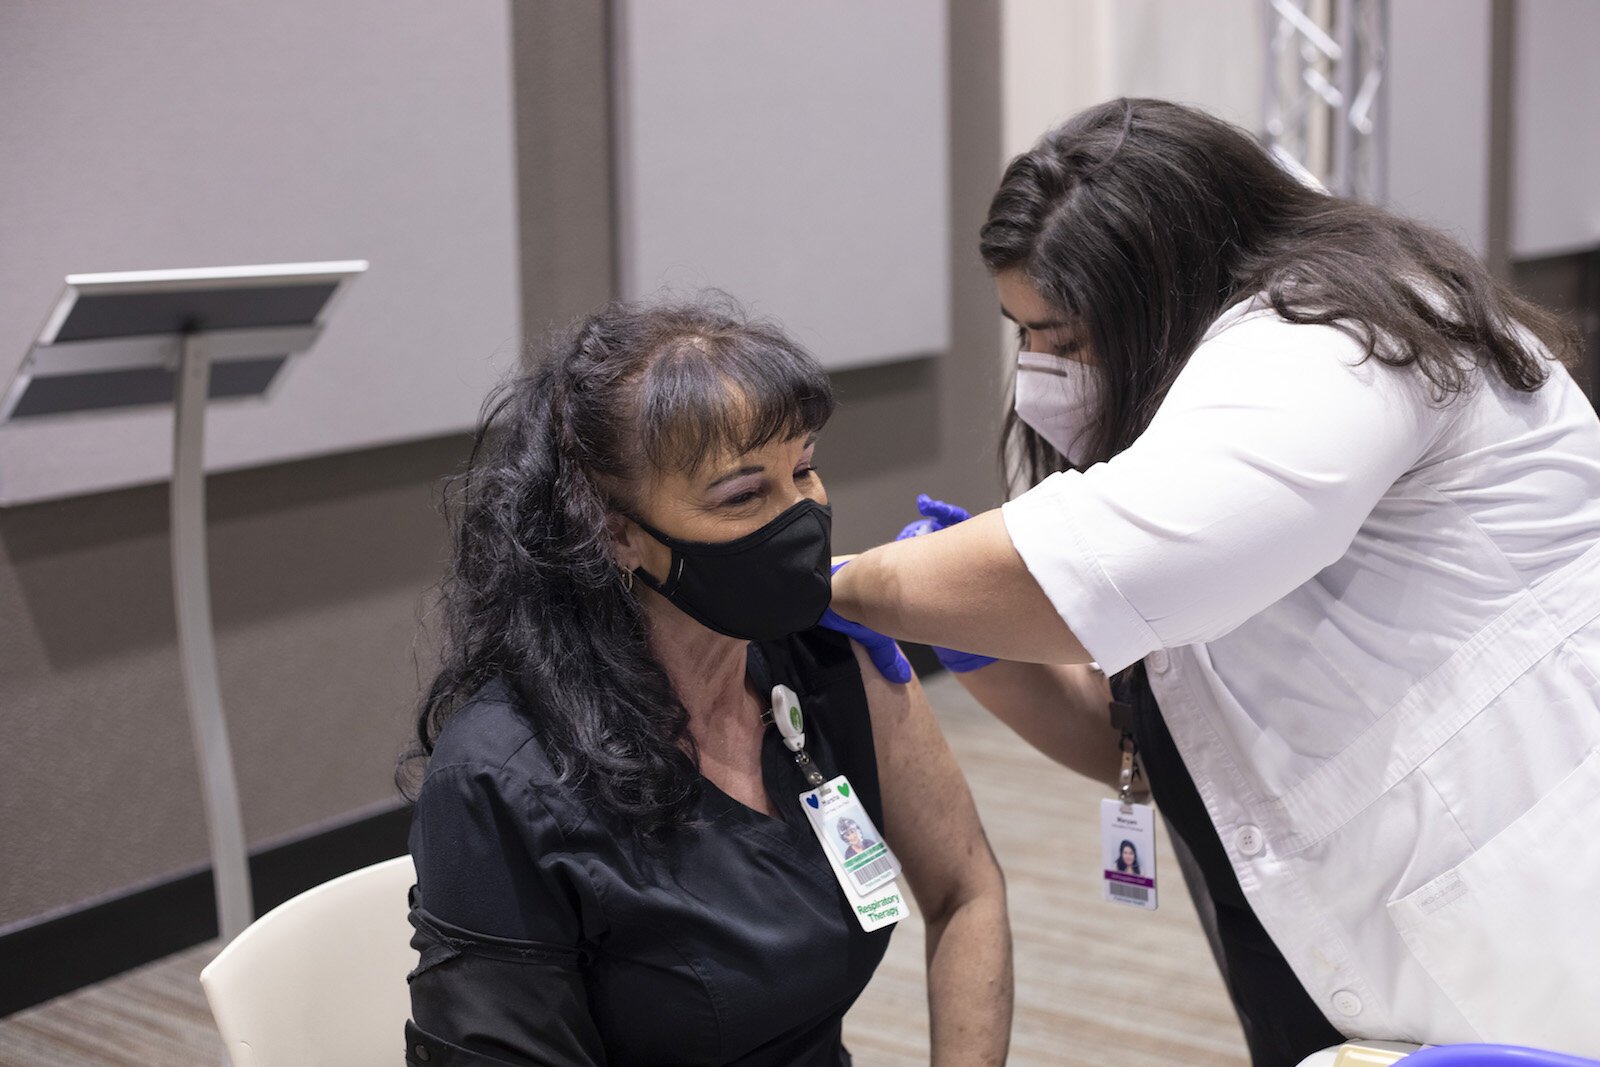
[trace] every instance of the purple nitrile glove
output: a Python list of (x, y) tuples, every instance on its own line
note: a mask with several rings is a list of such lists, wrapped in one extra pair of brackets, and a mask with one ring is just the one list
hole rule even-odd
[(970, 513), (964, 508), (931, 498), (926, 494), (920, 494), (917, 499), (918, 511), (924, 517), (909, 524), (897, 535), (896, 540), (934, 532), (956, 524), (970, 518)]
[[(900, 540), (938, 531), (970, 518), (970, 513), (964, 508), (920, 494), (917, 499), (918, 512), (924, 517), (907, 525), (895, 539)], [(983, 667), (995, 662), (995, 658), (973, 653), (968, 653), (936, 646), (931, 646), (940, 663), (953, 673), (966, 673)]]
[(975, 653), (968, 653), (937, 646), (930, 646), (941, 664), (953, 673), (965, 673), (980, 669), (996, 662), (996, 658)]
[[(858, 623), (843, 618), (829, 607), (817, 624), (845, 635), (862, 645), (874, 665), (885, 679), (896, 684), (906, 684), (911, 680), (912, 672), (910, 664), (893, 639)], [(835, 573), (849, 561), (833, 565), (831, 573)]]

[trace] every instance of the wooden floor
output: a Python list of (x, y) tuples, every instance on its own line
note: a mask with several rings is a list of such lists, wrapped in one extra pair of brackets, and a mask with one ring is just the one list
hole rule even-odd
[[(1099, 803), (1109, 788), (1063, 770), (1026, 745), (980, 708), (953, 679), (944, 674), (927, 683), (929, 697), (968, 778), (993, 847), (1006, 874), (1016, 962), (1016, 1007), (1010, 1063), (1030, 1067), (1248, 1064), (1243, 1039), (1163, 831), (1158, 837), (1157, 868), (1161, 907), (1153, 913), (1100, 900)], [(846, 1021), (846, 1041), (860, 1067), (905, 1067), (928, 1064), (921, 925), (903, 921), (873, 982)]]
[[(1164, 836), (1157, 845), (1162, 907), (1153, 913), (1105, 904), (1098, 898), (1098, 803), (1106, 789), (1061, 770), (1027, 747), (978, 708), (952, 678), (932, 680), (928, 692), (967, 773), (994, 846), (1007, 875), (1017, 963), (1017, 1007), (1010, 1063), (1021, 1065), (1237, 1065), (1246, 1063), (1243, 1041)], [(223, 1056), (196, 978), (216, 948), (207, 944), (0, 1021), (0, 1064), (4, 1067), (215, 1067)], [(921, 925), (915, 918), (903, 922), (873, 983), (846, 1022), (847, 1042), (859, 1067), (905, 1067), (928, 1064)]]

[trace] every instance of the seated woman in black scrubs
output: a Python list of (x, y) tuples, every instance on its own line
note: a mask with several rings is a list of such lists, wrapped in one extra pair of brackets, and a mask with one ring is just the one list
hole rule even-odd
[[(508, 383), (489, 408), (468, 469), (454, 487), (455, 548), (443, 595), (444, 663), (421, 709), (416, 757), (426, 758), (410, 843), (418, 874), (411, 915), (421, 962), (411, 978), (413, 1019), (406, 1029), (408, 1063), (423, 1065), (737, 1064), (830, 1067), (848, 1063), (840, 1022), (882, 958), (892, 927), (867, 932), (805, 813), (804, 795), (841, 774), (868, 821), (864, 836), (887, 842), (925, 919), (933, 1063), (1003, 1063), (1012, 1019), (1010, 941), (1002, 881), (965, 784), (917, 685), (886, 682), (849, 639), (814, 626), (828, 602), (831, 515), (812, 451), (834, 404), (828, 379), (817, 363), (780, 333), (712, 302), (668, 306), (609, 306), (581, 323), (535, 370)], [(787, 745), (768, 712), (775, 685), (791, 689), (803, 714), (804, 745)], [(836, 825), (824, 826), (838, 864)]]

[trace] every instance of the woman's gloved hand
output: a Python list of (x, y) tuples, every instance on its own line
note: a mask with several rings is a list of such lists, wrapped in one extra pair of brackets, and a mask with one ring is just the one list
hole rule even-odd
[(962, 507), (931, 498), (926, 494), (919, 494), (917, 501), (918, 511), (924, 517), (909, 524), (897, 535), (896, 540), (934, 532), (956, 524), (970, 518), (970, 513)]
[[(885, 679), (896, 684), (904, 684), (910, 681), (913, 673), (909, 662), (893, 639), (858, 623), (843, 618), (835, 613), (830, 606), (819, 621), (818, 625), (846, 635), (862, 645), (874, 665)], [(836, 573), (850, 561), (845, 561), (833, 564), (831, 573)]]
[[(926, 494), (920, 494), (917, 499), (918, 512), (924, 517), (907, 525), (895, 539), (900, 540), (938, 531), (970, 518), (970, 513), (962, 507), (932, 498)], [(996, 661), (993, 657), (932, 646), (941, 664), (953, 673), (963, 673), (979, 669)]]

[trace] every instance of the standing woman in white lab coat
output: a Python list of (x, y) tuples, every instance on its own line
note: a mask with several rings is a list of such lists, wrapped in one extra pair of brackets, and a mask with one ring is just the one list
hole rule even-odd
[(931, 507), (933, 533), (866, 551), (835, 574), (833, 610), (867, 629), (937, 646), (980, 700), (1043, 751), (1087, 774), (1113, 776), (1120, 733), (1107, 722), (1107, 687), (1090, 662), (1113, 674), (1157, 802), (1181, 847), (1256, 1063), (1289, 1063), (1346, 1035), (1434, 1043), (1496, 1041), (1600, 1055), (1600, 421), (1560, 361), (1577, 353), (1572, 331), (1497, 282), (1453, 239), (1404, 219), (1306, 187), (1282, 172), (1244, 132), (1196, 110), (1159, 101), (1117, 100), (1077, 115), (1009, 165), (982, 232), (982, 252), (1020, 341), (1014, 414), (1004, 443), (1034, 488), (978, 517)]

